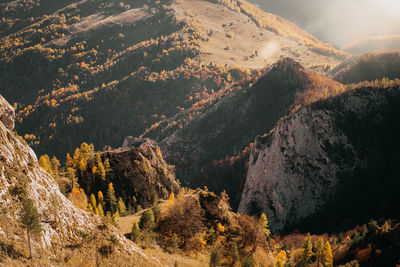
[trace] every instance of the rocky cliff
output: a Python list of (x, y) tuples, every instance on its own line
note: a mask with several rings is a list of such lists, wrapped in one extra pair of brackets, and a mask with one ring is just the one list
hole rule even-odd
[[(144, 136), (157, 140), (167, 160), (177, 166), (177, 175), (184, 178), (186, 183), (192, 186), (202, 186), (206, 183), (212, 191), (220, 192), (225, 189), (233, 199), (242, 191), (241, 174), (237, 175), (227, 183), (223, 176), (213, 176), (210, 181), (204, 171), (210, 168), (214, 161), (218, 161), (245, 149), (253, 141), (255, 136), (262, 134), (271, 130), (278, 120), (289, 113), (290, 107), (294, 105), (297, 95), (316, 88), (322, 88), (341, 87), (338, 83), (307, 69), (291, 58), (283, 58), (269, 68), (264, 75), (257, 80), (253, 85), (239, 89), (204, 108), (185, 111), (172, 118), (163, 121), (155, 127), (146, 132)], [(240, 172), (246, 167), (239, 167)]]
[(239, 209), (239, 213), (256, 213), (265, 212), (269, 218), (271, 230), (280, 231), (292, 226), (298, 228), (310, 230), (339, 226), (358, 223), (377, 217), (398, 215), (400, 211), (398, 207), (399, 195), (396, 191), (399, 185), (400, 137), (400, 127), (398, 120), (400, 113), (400, 91), (398, 85), (391, 88), (359, 88), (335, 97), (312, 104), (287, 117), (281, 119), (272, 131), (266, 135), (257, 137), (251, 153), (248, 174)]
[[(135, 245), (120, 235), (114, 227), (103, 223), (100, 217), (92, 215), (74, 206), (60, 191), (52, 177), (39, 166), (37, 158), (33, 151), (13, 130), (15, 114), (12, 108), (0, 95), (0, 230), (0, 259), (7, 265), (26, 265), (28, 256), (28, 246), (26, 230), (21, 224), (22, 206), (22, 200), (31, 199), (38, 212), (41, 231), (37, 236), (32, 235), (32, 246), (33, 258), (30, 263), (37, 266), (50, 266), (67, 264), (71, 265), (105, 263), (113, 258), (123, 259), (133, 264), (138, 263), (154, 265), (156, 263), (148, 257)], [(105, 258), (101, 254), (102, 248), (109, 246), (111, 236), (116, 242), (111, 257)]]
[[(113, 183), (116, 195), (134, 207), (140, 204), (142, 208), (147, 208), (153, 203), (155, 194), (162, 199), (167, 199), (171, 193), (177, 194), (181, 188), (175, 179), (175, 171), (174, 166), (168, 164), (164, 159), (160, 149), (152, 140), (145, 138), (138, 138), (126, 137), (122, 147), (116, 150), (104, 152), (100, 155), (103, 161), (109, 159), (110, 170), (107, 174), (106, 179), (102, 179), (96, 175), (92, 174), (89, 164), (88, 169), (79, 180), (80, 185), (85, 189), (85, 192), (95, 194), (99, 191), (106, 192), (109, 183)], [(134, 197), (137, 201), (132, 201)]]

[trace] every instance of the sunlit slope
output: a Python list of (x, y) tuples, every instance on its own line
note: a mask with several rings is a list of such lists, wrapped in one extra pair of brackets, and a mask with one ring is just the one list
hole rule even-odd
[(250, 69), (260, 69), (284, 56), (295, 58), (305, 66), (323, 72), (338, 64), (345, 54), (319, 41), (293, 24), (279, 17), (266, 13), (243, 1), (231, 2), (236, 6), (208, 1), (181, 0), (177, 1), (96, 1), (54, 2), (42, 0), (26, 5), (21, 1), (1, 3), (3, 19), (0, 24), (0, 91), (17, 109), (18, 117), (17, 128), (28, 140), (38, 153), (57, 153), (61, 158), (84, 141), (94, 143), (96, 147), (119, 146), (125, 136), (139, 135), (156, 122), (174, 115), (211, 97), (222, 89), (227, 92), (244, 78), (250, 77)]

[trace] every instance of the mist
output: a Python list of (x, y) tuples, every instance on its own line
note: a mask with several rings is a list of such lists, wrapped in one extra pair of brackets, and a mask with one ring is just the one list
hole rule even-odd
[(278, 1), (274, 0), (249, 0), (257, 4), (266, 11), (272, 13), (279, 15), (295, 23), (302, 28), (324, 41), (331, 43), (338, 48), (362, 38), (373, 36), (380, 36), (400, 34), (400, 0), (282, 0)]

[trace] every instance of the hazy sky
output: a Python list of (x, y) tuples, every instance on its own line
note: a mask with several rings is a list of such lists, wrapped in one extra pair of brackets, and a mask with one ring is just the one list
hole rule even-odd
[(295, 23), (301, 27), (324, 41), (332, 43), (336, 46), (340, 47), (361, 38), (370, 36), (383, 35), (400, 34), (400, 0), (250, 0), (250, 2), (258, 3), (262, 8), (269, 12), (277, 14)]

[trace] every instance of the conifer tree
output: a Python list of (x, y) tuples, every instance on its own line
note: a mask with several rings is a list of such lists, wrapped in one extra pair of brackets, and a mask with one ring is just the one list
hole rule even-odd
[(107, 198), (109, 209), (114, 214), (117, 209), (118, 205), (117, 200), (115, 194), (114, 188), (112, 183), (109, 183), (107, 191)]
[(47, 172), (52, 175), (53, 175), (53, 171), (52, 171), (50, 159), (48, 155), (46, 154), (44, 155), (42, 155), (39, 159), (39, 165)]
[(389, 225), (388, 221), (384, 221), (386, 222), (382, 225), (382, 233), (388, 233), (390, 229), (390, 225)]
[(106, 178), (106, 173), (103, 163), (100, 161), (98, 164), (97, 170), (97, 174), (100, 176), (102, 180), (105, 180)]
[(59, 160), (54, 156), (53, 157), (51, 160), (51, 166), (53, 174), (53, 175), (56, 179), (59, 175), (59, 169), (61, 165), (60, 164)]
[(134, 220), (131, 232), (131, 236), (130, 236), (132, 241), (135, 242), (138, 238), (140, 234), (139, 226), (137, 222), (135, 221)]
[(211, 254), (210, 257), (210, 261), (209, 266), (212, 267), (217, 267), (220, 263), (221, 260), (220, 255), (218, 249), (214, 249)]
[(109, 160), (107, 157), (104, 162), (104, 166), (106, 173), (106, 174), (110, 172), (111, 171), (110, 162), (109, 164)]
[(68, 168), (73, 168), (74, 166), (74, 162), (69, 153), (67, 153), (66, 156), (66, 161), (65, 166)]
[(152, 210), (154, 215), (155, 223), (158, 223), (161, 217), (161, 212), (159, 207), (158, 202), (155, 202), (153, 205)]
[(39, 214), (32, 200), (28, 198), (24, 198), (22, 201), (22, 213), (21, 218), (22, 224), (26, 227), (27, 231), (27, 233), (28, 245), (30, 254), (30, 258), (32, 258), (31, 241), (31, 233), (38, 234), (41, 232), (41, 228), (39, 218)]
[(125, 216), (126, 210), (126, 206), (124, 202), (121, 197), (119, 197), (118, 202), (118, 208), (119, 214), (123, 216), (124, 214)]
[(71, 181), (72, 189), (77, 188), (79, 188), (78, 180), (76, 176), (75, 171), (73, 168), (67, 168), (67, 170), (68, 176)]
[(320, 238), (314, 243), (315, 257), (317, 261), (317, 267), (319, 267), (321, 262), (323, 261), (323, 249), (324, 243), (322, 239)]
[(282, 250), (277, 254), (276, 259), (275, 267), (284, 267), (286, 263), (287, 259), (286, 253), (285, 250)]
[(103, 193), (100, 191), (98, 191), (98, 195), (97, 193), (98, 197), (98, 199), (100, 203), (103, 203), (104, 201)]
[(307, 267), (310, 266), (311, 262), (311, 258), (313, 254), (312, 251), (312, 247), (311, 238), (309, 234), (308, 234), (304, 240), (303, 245), (302, 251), (300, 256), (299, 265), (299, 266), (303, 267)]
[(171, 247), (173, 253), (174, 253), (178, 250), (180, 241), (178, 236), (175, 232), (172, 236), (170, 243), (170, 247)]
[(333, 265), (333, 257), (331, 247), (329, 241), (326, 241), (323, 247), (323, 256), (322, 263), (324, 267), (332, 267)]
[(152, 211), (153, 210), (147, 210), (143, 212), (139, 223), (140, 229), (145, 231), (153, 229), (155, 225), (154, 220), (154, 215)]
[(90, 199), (90, 203), (92, 207), (96, 207), (97, 206), (97, 202), (95, 197), (94, 194), (91, 194)]
[(260, 217), (259, 222), (260, 226), (261, 226), (266, 238), (268, 239), (269, 238), (271, 233), (269, 229), (268, 221), (267, 217), (263, 212)]
[(234, 241), (231, 246), (231, 252), (232, 256), (233, 264), (234, 265), (238, 263), (240, 263), (240, 256), (238, 248), (237, 243)]
[(101, 203), (98, 203), (97, 210), (98, 208), (98, 213), (96, 213), (102, 217), (104, 217), (104, 211)]

